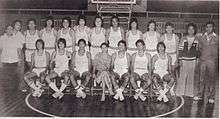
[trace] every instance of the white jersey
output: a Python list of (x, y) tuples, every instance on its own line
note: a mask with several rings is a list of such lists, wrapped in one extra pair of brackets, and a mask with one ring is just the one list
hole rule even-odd
[(63, 27), (60, 31), (60, 38), (64, 38), (66, 41), (66, 49), (71, 52), (72, 52), (72, 45), (73, 43), (72, 38), (70, 34), (71, 28), (68, 28), (68, 29), (67, 33), (63, 33)]
[(127, 40), (129, 49), (130, 48), (136, 48), (136, 44), (135, 44), (137, 40), (139, 40), (141, 36), (141, 31), (137, 30), (137, 33), (135, 34), (133, 34), (131, 30), (129, 30), (128, 35), (128, 39)]
[(79, 26), (76, 26), (75, 34), (76, 42), (77, 44), (80, 39), (84, 39), (86, 42), (87, 44), (88, 42), (88, 35), (86, 31), (88, 29), (89, 29), (86, 25), (83, 30), (84, 31), (80, 31), (80, 30)]
[(54, 70), (57, 74), (58, 72), (58, 75), (61, 75), (62, 71), (63, 73), (64, 71), (69, 69), (69, 63), (70, 57), (67, 57), (67, 52), (66, 49), (63, 55), (60, 55), (57, 50), (57, 53), (56, 51), (55, 62), (55, 66)]
[(118, 73), (121, 77), (124, 73), (128, 72), (128, 62), (127, 64), (128, 60), (127, 62), (126, 51), (123, 58), (120, 58), (118, 54), (118, 51), (116, 57), (116, 58), (114, 62), (114, 72)]
[(88, 53), (86, 52), (81, 56), (80, 57), (79, 52), (76, 52), (75, 59), (75, 64), (76, 72), (77, 70), (80, 74), (81, 75), (83, 74), (81, 73), (88, 71), (89, 67), (88, 66), (88, 58), (86, 54)]
[(118, 31), (114, 31), (112, 27), (110, 27), (109, 43), (111, 44), (108, 44), (112, 47), (117, 47), (118, 42), (121, 40), (122, 40), (121, 32), (121, 28), (119, 26), (117, 30)]
[(31, 55), (34, 51), (36, 49), (35, 44), (38, 39), (39, 39), (38, 30), (36, 30), (35, 34), (31, 35), (29, 30), (27, 30), (27, 33), (25, 39), (26, 48), (27, 48), (25, 52), (25, 57), (27, 62), (31, 62)]
[(47, 66), (46, 52), (44, 51), (43, 50), (43, 54), (39, 55), (37, 52), (37, 51), (34, 52), (34, 56), (35, 66), (36, 68), (33, 69), (33, 73), (34, 71), (39, 77), (40, 75), (40, 73), (44, 71), (45, 71), (45, 70)]
[(159, 54), (155, 54), (158, 56), (158, 60), (155, 62), (154, 69), (155, 67), (154, 72), (154, 73), (158, 74), (161, 78), (166, 74), (168, 73), (167, 69), (168, 71), (168, 56), (166, 53), (165, 56), (166, 54), (165, 59), (160, 58)]
[(148, 67), (147, 67), (149, 62), (145, 52), (144, 51), (144, 55), (143, 56), (139, 56), (138, 51), (136, 54), (134, 65), (134, 72), (138, 73), (139, 75), (143, 75), (144, 73), (148, 73)]
[(91, 51), (92, 59), (94, 59), (95, 55), (102, 50), (100, 50), (100, 45), (105, 42), (105, 29), (103, 28), (100, 29), (102, 30), (98, 33), (97, 34), (94, 27), (91, 32), (91, 44), (92, 46), (90, 50), (91, 50), (90, 53)]
[(150, 36), (148, 31), (147, 33), (146, 31), (145, 35), (145, 38), (147, 39), (144, 39), (147, 51), (152, 55), (152, 56), (156, 54), (157, 52), (156, 48), (158, 43), (157, 34), (157, 32), (155, 31), (153, 36)]
[(46, 48), (47, 52), (48, 50), (51, 55), (52, 53), (55, 49), (55, 45), (56, 37), (54, 34), (54, 28), (52, 28), (52, 30), (48, 32), (49, 31), (46, 31), (45, 27), (42, 31), (42, 39), (45, 43), (45, 50)]
[(176, 47), (177, 42), (176, 44), (175, 34), (172, 35), (172, 39), (170, 40), (168, 40), (167, 35), (166, 33), (164, 36), (165, 37), (164, 41), (163, 41), (166, 47), (166, 52), (171, 56), (172, 60), (172, 64), (173, 66), (177, 58), (176, 54), (177, 46)]

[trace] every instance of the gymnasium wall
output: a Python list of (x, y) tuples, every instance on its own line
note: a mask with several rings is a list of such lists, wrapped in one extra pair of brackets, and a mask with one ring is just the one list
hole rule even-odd
[[(185, 27), (187, 23), (192, 22), (196, 23), (199, 29), (199, 31), (200, 33), (202, 29), (204, 32), (204, 25), (208, 20), (209, 22), (210, 18), (204, 17), (199, 17), (193, 18), (185, 17), (180, 18), (171, 16), (162, 17), (160, 17), (164, 15), (158, 15), (155, 17), (150, 16), (148, 17), (141, 15), (133, 15), (138, 19), (139, 25), (139, 29), (143, 32), (145, 32), (147, 28), (147, 23), (148, 21), (153, 19), (154, 20), (158, 23), (159, 28), (159, 30), (161, 26), (163, 31), (164, 27), (163, 29), (165, 22), (169, 21), (174, 23), (175, 25), (175, 32), (177, 33), (181, 33), (185, 32)], [(48, 16), (44, 14), (18, 14), (14, 13), (6, 14), (2, 13), (1, 15), (0, 13), (0, 33), (1, 35), (4, 31), (6, 25), (12, 23), (14, 20), (19, 19), (23, 21), (24, 27), (21, 29), (25, 30), (26, 28), (26, 21), (30, 18), (35, 18), (38, 22), (38, 29), (41, 29), (43, 26), (45, 16)], [(64, 15), (60, 14), (62, 15), (52, 15), (57, 21), (56, 26), (59, 26), (60, 22), (60, 21), (63, 17), (70, 16), (73, 21), (74, 24), (78, 16), (77, 14), (75, 15)], [(88, 17), (87, 18), (87, 25), (91, 27), (92, 25), (93, 27), (93, 23), (95, 15), (95, 14), (89, 14), (84, 16)], [(216, 32), (218, 35), (219, 31), (219, 19), (220, 18), (216, 17), (211, 21), (214, 21), (216, 26)], [(105, 29), (106, 28), (109, 27), (109, 24), (104, 24)], [(127, 29), (127, 25), (123, 24), (124, 28)]]

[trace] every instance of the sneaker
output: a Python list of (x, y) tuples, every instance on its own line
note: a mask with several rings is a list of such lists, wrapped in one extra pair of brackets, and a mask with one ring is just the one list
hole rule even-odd
[(134, 93), (136, 94), (133, 96), (135, 100), (137, 100), (139, 96), (138, 93)]
[(105, 94), (102, 94), (101, 101), (105, 101)]
[(57, 92), (56, 92), (52, 95), (54, 98), (58, 98), (59, 97), (59, 93)]
[(214, 103), (214, 99), (209, 99), (208, 102), (212, 104)]
[(81, 96), (84, 100), (86, 97), (86, 93), (82, 91), (82, 96)]
[(33, 97), (37, 97), (38, 96), (38, 92), (36, 91), (35, 90), (32, 94)]
[(62, 93), (57, 94), (60, 96), (58, 96), (60, 100), (64, 95), (64, 93), (60, 92)]
[(116, 94), (113, 98), (117, 100), (119, 99), (119, 96), (117, 92)]
[(142, 101), (145, 101), (146, 99), (146, 97), (142, 94), (140, 92), (139, 96)]
[(196, 101), (202, 100), (201, 99), (201, 98), (197, 96), (196, 96), (192, 99)]
[(80, 98), (81, 96), (82, 95), (80, 90), (78, 88), (76, 95), (77, 98)]
[(24, 93), (28, 92), (27, 91), (27, 89), (22, 89), (21, 91)]

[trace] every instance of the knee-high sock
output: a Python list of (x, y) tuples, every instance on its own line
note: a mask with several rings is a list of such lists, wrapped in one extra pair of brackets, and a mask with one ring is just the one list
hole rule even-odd
[(56, 92), (60, 92), (60, 90), (59, 90), (54, 82), (52, 82), (48, 85)]
[(61, 83), (60, 91), (61, 93), (64, 89), (65, 91), (65, 89), (67, 85), (65, 83)]

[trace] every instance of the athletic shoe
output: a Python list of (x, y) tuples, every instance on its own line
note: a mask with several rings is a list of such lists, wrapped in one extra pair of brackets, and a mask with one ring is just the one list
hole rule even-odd
[(54, 98), (58, 98), (59, 97), (59, 93), (57, 92), (56, 92), (52, 95)]
[(146, 99), (146, 98), (143, 94), (139, 93), (139, 96), (142, 101), (145, 101)]
[(212, 104), (214, 103), (214, 99), (209, 99), (208, 102)]
[(105, 94), (102, 94), (101, 101), (105, 101)]
[(119, 99), (119, 96), (117, 92), (113, 98), (117, 100)]
[(196, 101), (198, 101), (202, 99), (203, 98), (201, 98), (197, 96), (196, 95), (193, 99)]
[(35, 90), (32, 94), (33, 98), (34, 97), (38, 96), (38, 92), (36, 91)]
[(61, 99), (64, 95), (65, 94), (61, 92), (57, 95), (59, 95), (59, 99)]
[(136, 94), (133, 96), (135, 100), (137, 100), (139, 96), (138, 93), (134, 93)]

